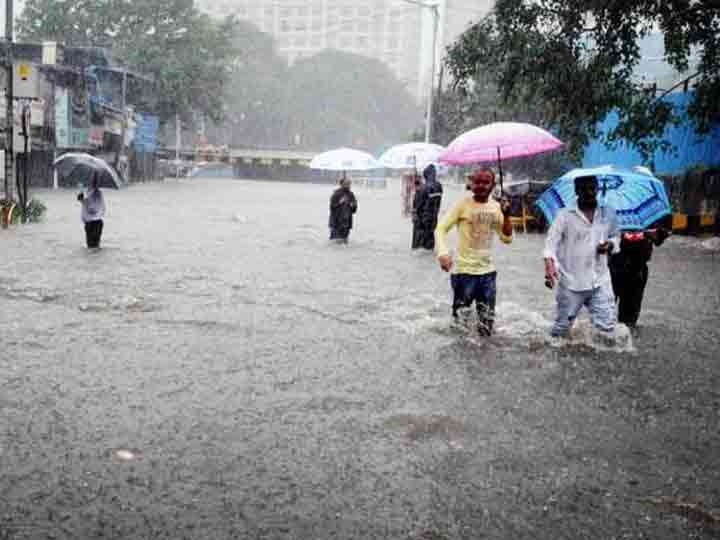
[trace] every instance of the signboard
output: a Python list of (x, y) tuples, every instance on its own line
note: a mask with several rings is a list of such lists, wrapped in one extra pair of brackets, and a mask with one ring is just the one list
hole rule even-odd
[(18, 65), (18, 74), (20, 78), (24, 81), (29, 80), (27, 79), (31, 76), (32, 70), (30, 65), (25, 63), (23, 63)]
[(68, 148), (70, 145), (69, 107), (69, 100), (67, 90), (63, 88), (56, 88), (55, 93), (55, 128), (56, 146), (59, 148)]
[(13, 90), (15, 98), (23, 98), (32, 99), (39, 98), (40, 80), (38, 71), (31, 63), (22, 63), (14, 65), (13, 74)]
[(45, 101), (41, 99), (36, 101), (32, 101), (30, 104), (31, 122), (31, 126), (36, 127), (40, 127), (44, 126), (45, 106)]
[(101, 147), (103, 144), (104, 126), (100, 126), (92, 125), (89, 130), (88, 139), (88, 143), (94, 146)]
[(128, 113), (126, 114), (125, 125), (125, 140), (124, 142), (126, 147), (130, 147), (135, 139), (137, 125), (136, 116), (130, 107), (128, 109)]
[(89, 144), (89, 138), (90, 128), (76, 128), (72, 127), (70, 131), (70, 146), (75, 147), (87, 147)]
[(44, 41), (42, 45), (42, 63), (46, 65), (53, 65), (57, 63), (58, 51), (58, 46), (57, 42), (49, 41)]
[(138, 121), (135, 131), (134, 147), (136, 151), (149, 153), (154, 152), (157, 148), (157, 136), (159, 128), (159, 118), (156, 116), (137, 114)]
[(120, 120), (115, 118), (107, 117), (106, 115), (105, 120), (105, 131), (113, 135), (121, 136), (122, 132), (122, 124)]

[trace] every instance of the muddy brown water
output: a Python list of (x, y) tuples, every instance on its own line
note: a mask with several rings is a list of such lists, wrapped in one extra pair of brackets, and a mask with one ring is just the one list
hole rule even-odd
[[(45, 223), (0, 232), (0, 539), (68, 538), (266, 539), (375, 538), (441, 539), (716, 538), (720, 533), (711, 518), (720, 508), (720, 316), (720, 257), (684, 239), (673, 239), (656, 251), (634, 353), (605, 351), (581, 345), (557, 347), (544, 340), (553, 312), (553, 296), (542, 287), (541, 236), (519, 234), (511, 247), (498, 246), (499, 294), (497, 333), (491, 340), (473, 339), (449, 328), (449, 282), (429, 254), (409, 252), (410, 224), (401, 217), (398, 191), (355, 188), (360, 208), (348, 247), (328, 244), (326, 225), (330, 186), (196, 179), (141, 185), (106, 194), (109, 209), (101, 251), (87, 252), (73, 192), (38, 192), (49, 208)], [(447, 190), (444, 206), (464, 195), (461, 190)]]

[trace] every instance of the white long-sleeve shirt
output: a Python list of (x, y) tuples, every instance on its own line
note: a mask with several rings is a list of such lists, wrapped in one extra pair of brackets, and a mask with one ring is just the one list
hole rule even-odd
[(560, 283), (572, 291), (587, 291), (609, 284), (611, 280), (607, 255), (597, 253), (598, 244), (607, 241), (613, 245), (613, 254), (620, 251), (620, 234), (615, 210), (608, 207), (596, 208), (592, 223), (589, 221), (583, 212), (575, 208), (564, 209), (560, 211), (549, 229), (545, 244), (544, 257), (553, 259), (560, 275)]
[(102, 192), (98, 189), (93, 190), (91, 189), (86, 193), (82, 202), (81, 217), (83, 223), (86, 223), (103, 219), (105, 212), (105, 204)]

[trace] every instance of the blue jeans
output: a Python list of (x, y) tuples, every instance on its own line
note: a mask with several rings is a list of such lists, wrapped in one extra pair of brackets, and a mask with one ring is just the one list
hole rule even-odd
[(583, 306), (587, 307), (591, 317), (591, 321), (594, 327), (605, 332), (610, 332), (614, 330), (616, 318), (615, 301), (613, 292), (610, 284), (586, 291), (572, 291), (563, 285), (559, 283), (557, 294), (557, 316), (550, 335), (557, 337), (567, 335), (575, 320), (580, 310)]
[(461, 318), (466, 319), (471, 305), (475, 302), (478, 318), (478, 330), (481, 335), (489, 336), (492, 332), (495, 314), (496, 294), (496, 271), (485, 275), (455, 274), (451, 276), (451, 283), (454, 294), (452, 311), (453, 317), (457, 320)]

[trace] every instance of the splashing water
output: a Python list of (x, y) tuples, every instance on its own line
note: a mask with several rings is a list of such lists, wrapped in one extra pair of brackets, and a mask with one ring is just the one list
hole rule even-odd
[(583, 318), (577, 320), (570, 332), (569, 336), (565, 338), (557, 338), (553, 337), (548, 334), (546, 338), (546, 343), (553, 347), (586, 347), (594, 350), (603, 352), (626, 353), (635, 353), (636, 351), (630, 330), (625, 324), (618, 323), (612, 332), (603, 332), (593, 327), (589, 319)]
[[(617, 324), (613, 332), (603, 332), (593, 327), (590, 321), (586, 316), (582, 315), (576, 322), (567, 338), (553, 338), (549, 333), (553, 321), (543, 315), (520, 304), (511, 302), (504, 302), (497, 305), (494, 332), (494, 337), (504, 341), (519, 341), (528, 345), (532, 348), (545, 347), (561, 348), (565, 347), (572, 348), (582, 347), (604, 352), (625, 353), (636, 353), (631, 333), (628, 327), (623, 324)], [(471, 317), (463, 324), (451, 323), (451, 327), (462, 335), (472, 339), (476, 337), (477, 320), (472, 309)]]

